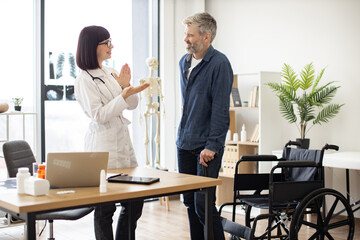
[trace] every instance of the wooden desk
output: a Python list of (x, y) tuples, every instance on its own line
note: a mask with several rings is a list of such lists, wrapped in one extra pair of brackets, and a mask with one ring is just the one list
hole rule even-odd
[(18, 194), (15, 189), (10, 189), (1, 193), (0, 200), (0, 209), (18, 216), (27, 221), (27, 239), (36, 239), (35, 224), (35, 214), (42, 212), (47, 212), (55, 210), (61, 210), (75, 208), (85, 206), (95, 206), (102, 203), (109, 202), (120, 202), (135, 199), (139, 199), (176, 194), (192, 190), (202, 190), (206, 196), (206, 212), (205, 214), (206, 218), (205, 229), (206, 239), (213, 239), (212, 226), (212, 210), (211, 205), (212, 197), (210, 188), (221, 184), (221, 180), (217, 179), (163, 171), (147, 168), (124, 168), (126, 169), (109, 170), (109, 173), (126, 173), (133, 176), (154, 177), (160, 177), (160, 182), (149, 185), (114, 183), (108, 183), (106, 193), (100, 193), (98, 187), (80, 188), (74, 188), (75, 193), (71, 194), (64, 194), (60, 195), (56, 193), (65, 189), (54, 189), (50, 190), (48, 195), (36, 197), (28, 195)]

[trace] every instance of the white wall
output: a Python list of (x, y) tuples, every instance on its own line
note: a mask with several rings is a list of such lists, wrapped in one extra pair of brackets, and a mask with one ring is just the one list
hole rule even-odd
[[(221, 1), (213, 0), (207, 0), (205, 9), (216, 18), (218, 23), (218, 35), (214, 43), (215, 47), (222, 51), (229, 57), (235, 72), (270, 71), (280, 71), (283, 63), (289, 63), (297, 72), (308, 63), (313, 62), (317, 70), (327, 66), (322, 82), (335, 81), (341, 86), (334, 101), (346, 104), (337, 117), (333, 119), (328, 124), (314, 126), (307, 136), (311, 139), (311, 147), (318, 148), (327, 142), (337, 144), (344, 150), (360, 150), (360, 145), (356, 137), (360, 132), (360, 113), (358, 105), (360, 96), (357, 92), (360, 86), (360, 1), (354, 0), (301, 0), (296, 1), (282, 0), (241, 0), (225, 0)], [(283, 133), (283, 140), (293, 139), (299, 135), (294, 124), (291, 130)], [(284, 121), (284, 129), (288, 129), (289, 125)]]
[[(336, 144), (340, 146), (341, 151), (360, 151), (360, 142), (357, 138), (360, 134), (360, 96), (359, 92), (360, 84), (360, 1), (356, 0), (224, 0), (206, 0), (188, 1), (163, 0), (163, 4), (170, 8), (172, 12), (165, 12), (164, 22), (172, 24), (165, 29), (165, 35), (171, 34), (170, 38), (164, 38), (162, 42), (165, 46), (166, 56), (162, 59), (171, 67), (162, 69), (166, 81), (170, 81), (175, 84), (168, 95), (175, 99), (180, 97), (169, 94), (179, 93), (179, 78), (177, 62), (184, 53), (183, 33), (184, 29), (181, 20), (187, 16), (205, 9), (216, 18), (218, 25), (218, 32), (213, 45), (228, 56), (235, 72), (280, 71), (284, 63), (288, 63), (297, 71), (312, 61), (315, 66), (316, 70), (326, 67), (322, 82), (335, 81), (341, 86), (334, 100), (338, 103), (346, 103), (339, 115), (327, 124), (317, 125), (312, 128), (308, 135), (311, 140), (311, 148), (320, 148), (326, 143)], [(339, 169), (326, 169), (327, 185), (344, 193), (345, 185), (344, 180), (344, 171)], [(283, 131), (277, 137), (281, 138), (284, 143), (290, 139), (298, 138), (299, 134), (295, 125), (289, 125), (286, 121), (282, 120)], [(173, 110), (172, 123), (165, 122), (167, 128), (177, 129), (179, 115), (178, 110)], [(357, 185), (352, 183), (351, 191), (355, 200), (360, 198), (360, 190)], [(350, 171), (353, 183), (360, 182), (360, 171)], [(175, 104), (170, 99), (171, 107), (176, 108), (180, 105), (178, 99)], [(172, 133), (170, 141), (175, 141), (176, 135)], [(171, 145), (172, 154), (176, 153), (176, 148)], [(165, 158), (173, 158), (174, 155), (169, 156), (167, 151)]]

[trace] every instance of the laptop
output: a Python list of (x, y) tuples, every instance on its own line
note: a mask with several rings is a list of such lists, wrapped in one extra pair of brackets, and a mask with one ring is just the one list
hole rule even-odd
[(58, 188), (81, 187), (92, 187), (99, 186), (100, 182), (100, 173), (102, 169), (107, 169), (109, 154), (108, 152), (63, 152), (61, 153), (48, 153), (47, 157), (46, 166), (46, 178), (50, 183), (51, 188)]

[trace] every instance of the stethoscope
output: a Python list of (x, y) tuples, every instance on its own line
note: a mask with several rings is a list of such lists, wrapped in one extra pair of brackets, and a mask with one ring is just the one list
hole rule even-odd
[[(105, 86), (108, 90), (112, 96), (114, 99), (114, 97), (111, 91), (110, 91), (106, 85), (104, 80), (99, 77), (95, 77), (88, 72), (88, 70), (85, 70), (91, 77), (94, 82), (96, 79), (101, 81)], [(113, 74), (113, 73), (110, 74), (116, 79), (114, 75)], [(108, 98), (109, 102), (111, 99), (109, 100)]]
[[(84, 70), (92, 77), (92, 80), (96, 80), (95, 79), (99, 80), (104, 84), (105, 84), (104, 80), (100, 79), (102, 78), (96, 77), (95, 77), (88, 72), (88, 70)], [(113, 74), (112, 72), (111, 75), (112, 77), (113, 75), (114, 79), (116, 79), (114, 75)]]
[(97, 77), (95, 77), (88, 72), (88, 70), (85, 70), (91, 77), (93, 81), (96, 79), (100, 80), (104, 85), (105, 83), (101, 78)]

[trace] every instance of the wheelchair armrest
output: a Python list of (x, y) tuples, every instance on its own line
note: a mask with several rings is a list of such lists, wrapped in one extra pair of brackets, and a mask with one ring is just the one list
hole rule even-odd
[(282, 161), (277, 164), (274, 168), (285, 167), (317, 167), (318, 165), (317, 163), (311, 160), (298, 160), (292, 161), (294, 160), (290, 160), (286, 161)]
[(240, 161), (239, 159), (236, 164), (235, 170), (236, 174), (238, 172), (239, 164), (242, 162), (252, 162), (267, 161), (271, 162), (272, 161), (282, 161), (282, 159), (278, 159), (275, 155), (244, 155), (240, 157)]
[(242, 155), (239, 161), (279, 161), (279, 159), (274, 155), (244, 155), (243, 157)]

